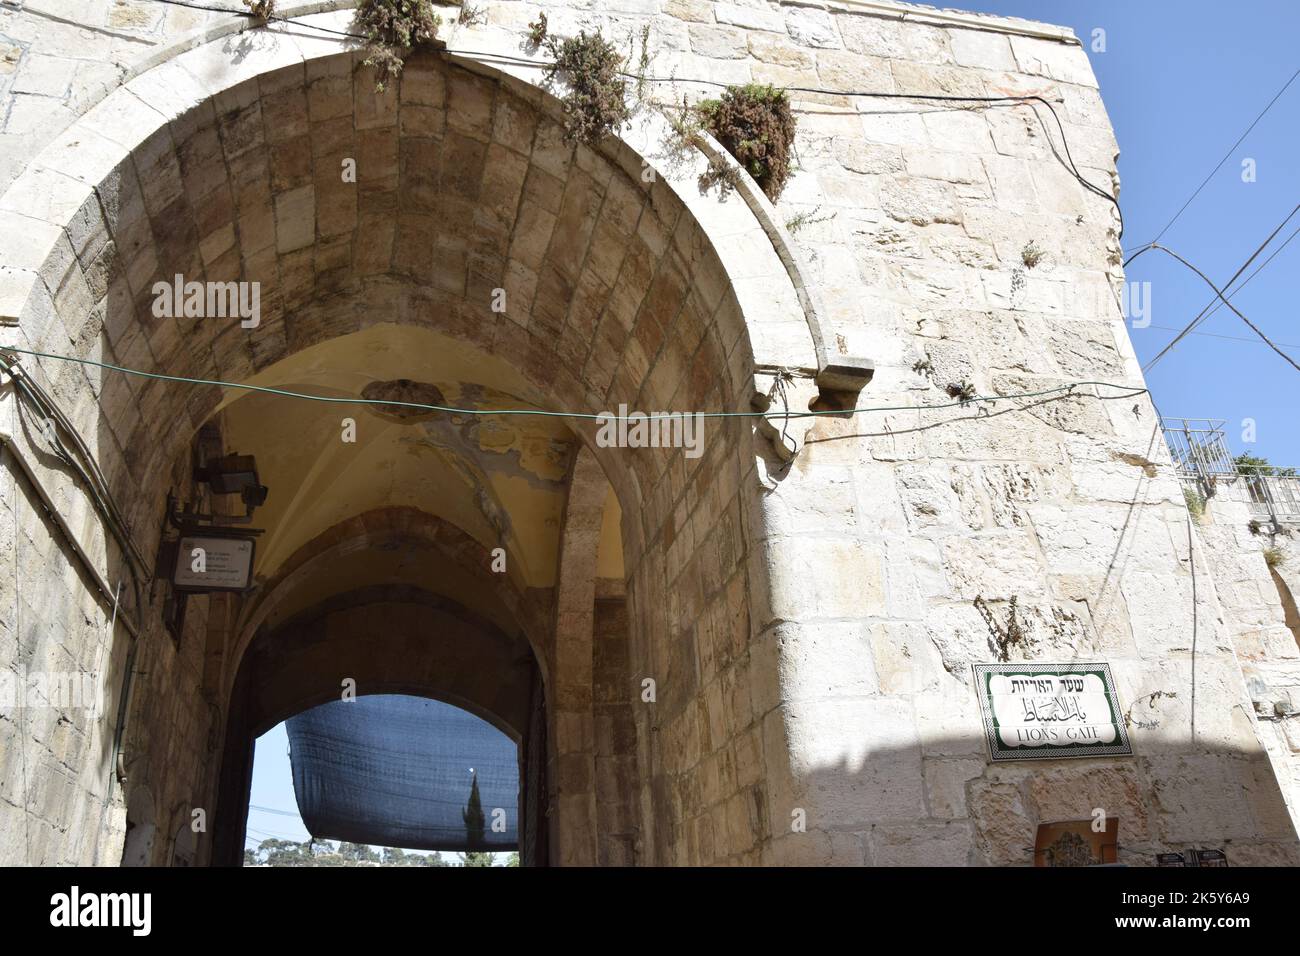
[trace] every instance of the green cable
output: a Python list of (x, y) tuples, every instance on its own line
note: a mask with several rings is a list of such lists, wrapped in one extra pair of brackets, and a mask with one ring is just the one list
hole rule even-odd
[[(606, 421), (630, 420), (612, 414), (551, 411), (532, 409), (467, 409), (404, 401), (323, 396), (264, 386), (193, 378), (138, 370), (92, 360), (19, 348), (14, 346), (3, 346), (0, 350), (92, 366), (145, 378), (189, 384), (215, 386), (336, 404), (384, 405), (461, 415), (524, 415)], [(930, 405), (892, 406), (797, 412), (677, 412), (646, 416), (638, 419), (646, 421), (669, 420), (674, 416), (692, 415), (707, 418), (799, 418), (823, 416), (849, 416), (867, 412), (920, 411), (964, 406), (976, 402), (995, 402), (1000, 400), (1041, 397), (1086, 386), (1093, 386), (1127, 390), (1124, 394), (1095, 396), (1101, 400), (1121, 399), (1147, 393), (1148, 389), (1095, 381), (1081, 381), (1038, 391), (995, 396), (975, 396), (953, 402)]]

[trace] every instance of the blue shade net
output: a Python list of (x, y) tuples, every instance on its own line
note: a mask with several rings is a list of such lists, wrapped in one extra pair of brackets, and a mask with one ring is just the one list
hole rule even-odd
[[(516, 744), (489, 723), (455, 706), (422, 698), (400, 695), (374, 695), (319, 705), (286, 721), (296, 801), (304, 824), (314, 838), (419, 850), (515, 850), (518, 843), (518, 768)], [(504, 832), (493, 832), (493, 810), (504, 809)], [(477, 784), (482, 818), (471, 811), (473, 785)]]

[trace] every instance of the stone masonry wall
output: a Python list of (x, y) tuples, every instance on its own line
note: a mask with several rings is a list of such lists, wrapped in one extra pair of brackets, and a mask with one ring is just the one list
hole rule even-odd
[(1295, 608), (1300, 589), (1300, 529), (1291, 524), (1274, 527), (1271, 521), (1253, 516), (1247, 504), (1248, 495), (1244, 480), (1220, 481), (1196, 522), (1196, 531), (1222, 601), (1226, 620), (1242, 669), (1251, 706), (1295, 824), (1300, 827), (1300, 616)]
[[(877, 370), (857, 405), (894, 410), (788, 423), (799, 452), (790, 464), (734, 428), (697, 463), (640, 460), (634, 467), (607, 465), (625, 513), (631, 677), (661, 680), (658, 715), (636, 712), (640, 812), (648, 863), (1025, 864), (1039, 822), (1088, 819), (1096, 807), (1120, 819), (1120, 861), (1148, 865), (1156, 853), (1191, 846), (1227, 847), (1231, 863), (1300, 863), (1300, 849), (1275, 768), (1280, 743), (1255, 718), (1238, 656), (1249, 629), (1232, 624), (1217, 567), (1189, 543), (1185, 507), (1117, 307), (1119, 220), (1111, 203), (1085, 190), (1065, 164), (1057, 123), (1042, 104), (989, 106), (844, 96), (846, 90), (973, 97), (1040, 96), (1054, 107), (1080, 176), (1114, 195), (1117, 147), (1086, 54), (1067, 32), (1039, 25), (884, 4), (620, 0), (612, 4), (483, 2), (487, 23), (449, 32), (449, 47), (517, 41), (540, 8), (560, 35), (595, 26), (620, 39), (648, 24), (652, 73), (680, 81), (651, 91), (659, 100), (716, 94), (691, 78), (837, 90), (796, 95), (799, 168), (775, 208), (760, 204), (768, 234), (788, 242), (833, 353), (870, 356)], [(0, 137), (0, 185), (15, 181), (25, 161), (108, 88), (149, 65), (165, 44), (222, 19), (217, 15), (125, 0), (44, 1), (0, 12), (0, 69), (6, 121)], [(1015, 597), (1029, 638), (1011, 659), (1109, 661), (1122, 705), (1143, 707), (1130, 758), (989, 763), (970, 668), (997, 655), (976, 597), (1004, 616)], [(815, 398), (808, 344), (743, 314), (756, 361), (795, 369), (788, 401), (797, 410)], [(196, 767), (206, 725), (197, 696), (158, 699), (157, 726), (181, 727), (171, 758)], [(96, 300), (53, 285), (46, 310), (74, 348)], [(66, 376), (57, 393), (93, 423), (99, 382)], [(61, 605), (37, 611), (58, 622), (95, 608), (64, 569)], [(717, 394), (745, 407), (745, 367), (728, 339), (714, 368), (742, 371)], [(1100, 380), (1122, 388), (1078, 385), (1073, 394), (960, 405), (953, 394), (1018, 395)], [(89, 659), (95, 637), (73, 637), (73, 657)], [(3, 824), (5, 859), (15, 856), (14, 822)], [(45, 859), (87, 859), (84, 850), (60, 848)], [(731, 269), (736, 297), (748, 277)], [(210, 410), (196, 400), (195, 425)]]

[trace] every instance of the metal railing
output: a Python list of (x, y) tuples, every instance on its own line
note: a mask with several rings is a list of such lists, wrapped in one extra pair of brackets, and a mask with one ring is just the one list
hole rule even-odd
[(1240, 487), (1252, 515), (1278, 523), (1300, 523), (1300, 475), (1288, 474), (1292, 469), (1264, 466), (1254, 468), (1236, 463), (1226, 440), (1223, 420), (1164, 418), (1162, 425), (1167, 446), (1184, 487), (1207, 497), (1214, 494), (1219, 484), (1228, 483)]
[(1270, 518), (1276, 522), (1300, 523), (1300, 476), (1280, 475), (1244, 475), (1245, 486), (1249, 497), (1249, 506), (1253, 515)]
[(1222, 420), (1177, 419), (1163, 418), (1162, 422), (1165, 438), (1175, 465), (1181, 473), (1208, 479), (1215, 476), (1233, 477), (1237, 476), (1237, 469), (1226, 440), (1224, 429), (1226, 422)]

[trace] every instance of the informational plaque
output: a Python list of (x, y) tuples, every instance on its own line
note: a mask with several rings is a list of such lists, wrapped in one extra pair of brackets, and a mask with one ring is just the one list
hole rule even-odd
[(1013, 663), (973, 665), (989, 752), (993, 762), (1126, 755), (1132, 754), (1108, 663)]
[(254, 551), (254, 540), (245, 537), (185, 536), (179, 542), (173, 580), (174, 587), (184, 590), (218, 590), (241, 591), (249, 588)]

